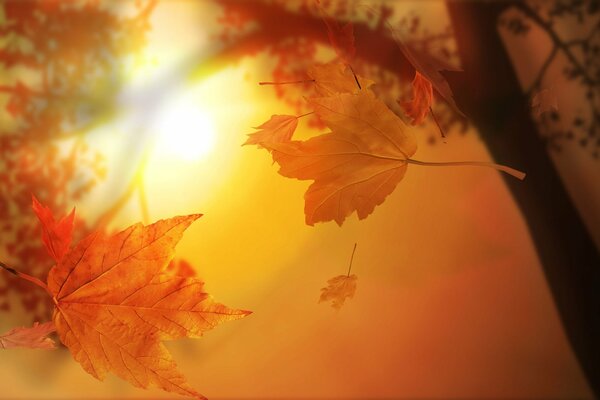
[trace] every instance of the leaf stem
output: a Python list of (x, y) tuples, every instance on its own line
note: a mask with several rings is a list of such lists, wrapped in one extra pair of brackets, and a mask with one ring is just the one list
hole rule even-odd
[(316, 113), (313, 111), (297, 116), (296, 118), (298, 118), (298, 119), (303, 117), (306, 116)]
[(432, 116), (440, 132), (442, 138), (446, 138), (445, 134), (436, 116), (433, 111), (431, 106), (430, 105), (429, 109)]
[(258, 82), (259, 85), (278, 85), (293, 84), (310, 83), (314, 83), (315, 81), (314, 79), (311, 79), (307, 80), (287, 81), (278, 82), (264, 81)]
[(347, 276), (349, 276), (351, 271), (353, 259), (357, 245), (357, 243), (355, 243), (353, 249), (350, 260), (349, 267), (348, 271)]
[(352, 73), (356, 82), (357, 86), (358, 86), (359, 90), (362, 90), (362, 88), (356, 74), (355, 73), (351, 65), (349, 64), (347, 64), (347, 65)]
[(46, 284), (39, 279), (24, 273), (20, 272), (0, 261), (0, 267), (1, 267), (10, 273), (18, 277), (28, 281), (42, 288), (52, 297), (52, 295), (49, 290)]
[(525, 177), (527, 175), (523, 172), (510, 167), (493, 163), (487, 162), (468, 161), (458, 162), (428, 162), (411, 159), (410, 158), (405, 161), (408, 163), (423, 166), (479, 166), (492, 168), (506, 173), (522, 181)]

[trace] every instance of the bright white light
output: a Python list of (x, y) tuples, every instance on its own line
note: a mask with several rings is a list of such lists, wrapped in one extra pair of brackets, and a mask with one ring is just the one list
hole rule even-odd
[(165, 155), (169, 155), (189, 161), (195, 161), (213, 151), (216, 136), (213, 121), (190, 96), (177, 96), (172, 100), (168, 100), (159, 110), (154, 126), (157, 138), (155, 151)]

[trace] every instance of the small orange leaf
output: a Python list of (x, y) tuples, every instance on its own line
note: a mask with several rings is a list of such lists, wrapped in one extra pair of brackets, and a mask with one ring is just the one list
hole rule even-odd
[(357, 283), (357, 276), (353, 274), (351, 275), (340, 275), (332, 278), (327, 281), (328, 286), (321, 289), (321, 294), (319, 303), (323, 302), (332, 301), (331, 306), (336, 309), (340, 310), (347, 298), (353, 298), (356, 291)]
[(32, 207), (42, 225), (42, 239), (49, 254), (55, 261), (59, 262), (69, 249), (72, 238), (73, 225), (75, 209), (72, 210), (71, 213), (56, 222), (51, 211), (47, 206), (44, 206), (32, 195)]
[(411, 125), (417, 125), (422, 124), (430, 110), (433, 99), (433, 90), (431, 82), (425, 78), (422, 74), (417, 71), (415, 73), (415, 77), (412, 83), (413, 91), (413, 97), (411, 101), (407, 102), (399, 102), (399, 103), (408, 117), (412, 118)]
[(34, 349), (55, 349), (55, 344), (53, 340), (47, 337), (51, 333), (55, 331), (55, 327), (53, 322), (47, 322), (40, 324), (36, 321), (32, 327), (22, 327), (14, 328), (2, 335), (0, 335), (0, 348), (4, 349), (20, 347)]
[(298, 121), (298, 117), (290, 115), (272, 115), (268, 121), (255, 128), (261, 130), (250, 134), (247, 140), (244, 144), (245, 145), (255, 144), (262, 148), (261, 143), (266, 141), (271, 142), (285, 142), (290, 141), (297, 127)]
[(196, 278), (188, 278), (165, 273), (166, 268), (174, 254), (174, 249), (187, 227), (201, 215), (188, 215), (159, 221), (149, 226), (137, 224), (111, 237), (93, 234), (80, 242), (48, 274), (48, 289), (56, 306), (53, 318), (60, 339), (70, 350), (74, 358), (90, 375), (102, 380), (109, 371), (138, 387), (156, 386), (166, 391), (199, 398), (204, 398), (188, 385), (162, 341), (186, 337), (197, 338), (220, 323), (245, 317), (249, 311), (234, 310), (213, 301), (212, 297), (203, 290), (204, 283)]

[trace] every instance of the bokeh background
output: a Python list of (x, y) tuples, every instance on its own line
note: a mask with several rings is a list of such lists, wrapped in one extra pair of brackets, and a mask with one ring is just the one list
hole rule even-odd
[[(297, 114), (304, 111), (302, 97), (310, 93), (309, 85), (259, 87), (258, 81), (303, 79), (307, 66), (335, 58), (322, 17), (354, 22), (357, 44), (369, 34), (369, 53), (358, 52), (356, 70), (376, 81), (379, 95), (404, 119), (395, 99), (409, 99), (411, 77), (403, 66), (406, 61), (390, 39), (388, 23), (412, 46), (456, 68), (463, 64), (451, 13), (445, 1), (321, 1), (321, 11), (313, 1), (10, 1), (0, 3), (0, 260), (43, 279), (52, 264), (41, 245), (39, 228), (29, 206), (33, 193), (60, 215), (76, 206), (78, 239), (94, 230), (116, 231), (140, 220), (147, 223), (171, 216), (199, 212), (205, 215), (189, 229), (176, 251), (207, 284), (208, 291), (224, 304), (254, 311), (248, 318), (222, 325), (199, 340), (184, 340), (167, 344), (189, 382), (208, 398), (592, 398), (593, 392), (559, 314), (524, 211), (502, 176), (490, 169), (411, 167), (397, 189), (364, 221), (352, 216), (341, 228), (333, 223), (305, 226), (303, 194), (309, 183), (282, 178), (265, 151), (242, 145), (251, 130), (274, 114)], [(598, 6), (595, 2), (523, 1), (526, 9), (503, 4), (496, 28), (520, 84), (518, 95), (527, 101), (546, 88), (556, 94), (556, 106), (540, 115), (528, 109), (535, 136), (567, 193), (596, 254), (600, 241), (600, 139), (598, 109)], [(5, 350), (0, 353), (1, 398), (173, 398), (159, 390), (141, 391), (112, 376), (102, 383), (86, 374), (63, 347), (55, 351)], [(432, 118), (415, 130), (419, 140), (418, 160), (493, 160), (483, 133), (436, 97), (433, 108), (447, 137), (444, 141)], [(0, 331), (49, 319), (51, 302), (36, 288), (2, 273), (0, 277)], [(345, 273), (354, 243), (358, 243), (352, 270), (358, 277), (357, 293), (339, 312), (317, 300), (328, 278)], [(303, 139), (324, 132), (317, 119), (303, 118), (296, 135)], [(554, 37), (536, 17), (551, 24)]]

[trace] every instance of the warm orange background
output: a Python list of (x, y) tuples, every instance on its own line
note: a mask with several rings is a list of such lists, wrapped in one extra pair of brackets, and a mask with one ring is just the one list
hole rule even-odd
[[(151, 153), (144, 176), (151, 220), (200, 211), (204, 216), (190, 228), (176, 251), (194, 264), (215, 298), (230, 306), (253, 310), (251, 317), (222, 325), (199, 340), (184, 340), (168, 345), (191, 384), (209, 398), (310, 398), (486, 397), (571, 398), (591, 395), (566, 339), (524, 222), (499, 174), (489, 169), (409, 167), (405, 178), (391, 196), (366, 221), (351, 217), (341, 229), (332, 222), (311, 227), (304, 225), (303, 194), (309, 184), (280, 177), (265, 151), (240, 146), (251, 129), (275, 113), (294, 113), (275, 98), (272, 88), (258, 87), (255, 82), (266, 79), (258, 65), (266, 60), (248, 58), (205, 79), (188, 82), (172, 96), (189, 96), (214, 125), (214, 148), (196, 161), (180, 159), (157, 148)], [(52, 352), (11, 350), (0, 353), (1, 398), (173, 398), (159, 390), (141, 391), (112, 376), (103, 384), (85, 373), (65, 349)], [(198, 21), (211, 20), (199, 3), (174, 1), (161, 4), (156, 10), (147, 55), (153, 61), (140, 68), (140, 76), (152, 77), (153, 72), (168, 67), (190, 48), (210, 41)], [(116, 166), (135, 161), (127, 149), (129, 124), (119, 120), (90, 137), (90, 144), (104, 150), (110, 164), (107, 182), (77, 208), (80, 215), (94, 219), (106, 199), (121, 190), (126, 179)], [(417, 154), (421, 160), (489, 160), (489, 155), (475, 131), (451, 136), (445, 144), (427, 145), (424, 134)], [(357, 294), (338, 312), (317, 301), (327, 279), (345, 272), (353, 244), (358, 243), (352, 271), (359, 276)], [(136, 197), (118, 216), (113, 227), (123, 227), (142, 218)], [(8, 327), (19, 318), (3, 314), (2, 327)], [(301, 134), (316, 134), (300, 123)]]

